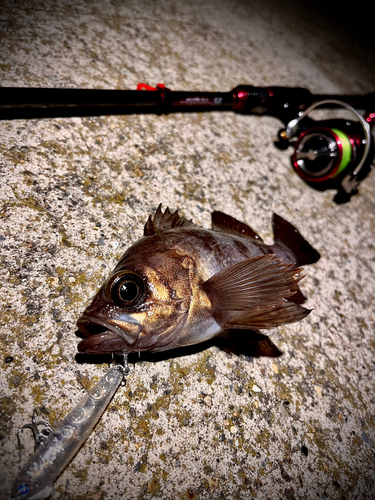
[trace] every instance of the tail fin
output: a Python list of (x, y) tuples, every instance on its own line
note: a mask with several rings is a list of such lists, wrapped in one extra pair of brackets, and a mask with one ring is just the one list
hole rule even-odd
[(320, 259), (320, 255), (303, 237), (295, 227), (280, 216), (274, 213), (273, 216), (273, 229), (275, 242), (286, 247), (292, 252), (295, 257), (295, 261), (298, 266), (315, 263)]

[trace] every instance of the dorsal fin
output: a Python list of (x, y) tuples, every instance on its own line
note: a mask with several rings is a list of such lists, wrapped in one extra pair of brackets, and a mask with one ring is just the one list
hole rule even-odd
[(199, 227), (191, 221), (179, 215), (177, 210), (172, 213), (167, 206), (166, 210), (163, 213), (161, 208), (162, 204), (161, 203), (158, 207), (153, 219), (150, 215), (144, 227), (144, 235), (149, 236), (161, 232), (165, 230), (174, 228), (179, 227)]
[(263, 242), (262, 238), (250, 227), (234, 218), (219, 211), (214, 211), (211, 216), (212, 218), (212, 230), (220, 230), (239, 236), (244, 237), (253, 238), (259, 241), (259, 242)]
[(320, 259), (320, 255), (305, 239), (294, 226), (280, 216), (274, 213), (273, 216), (273, 230), (275, 243), (283, 245), (291, 251), (295, 257), (295, 261), (298, 266), (315, 263)]

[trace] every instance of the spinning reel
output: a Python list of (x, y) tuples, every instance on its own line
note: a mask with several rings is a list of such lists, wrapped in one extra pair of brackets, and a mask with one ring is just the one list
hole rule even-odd
[[(371, 133), (371, 126), (375, 120), (375, 113), (368, 113), (363, 117), (355, 108), (344, 102), (333, 99), (326, 99), (315, 103), (303, 112), (300, 112), (298, 117), (288, 122), (285, 128), (281, 129), (278, 134), (278, 141), (274, 144), (281, 149), (286, 149), (292, 145), (294, 149), (291, 159), (292, 166), (300, 177), (313, 188), (322, 191), (328, 189), (338, 189), (334, 199), (335, 203), (344, 203), (350, 200), (351, 196), (357, 193), (360, 182), (369, 174), (374, 156), (374, 139)], [(335, 119), (320, 121), (316, 121), (309, 117), (310, 113), (320, 106), (339, 108), (345, 108), (355, 120)]]

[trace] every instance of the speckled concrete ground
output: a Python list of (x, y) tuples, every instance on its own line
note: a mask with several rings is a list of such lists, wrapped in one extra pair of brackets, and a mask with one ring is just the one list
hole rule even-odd
[[(370, 176), (349, 204), (339, 206), (332, 203), (332, 192), (313, 192), (290, 170), (288, 153), (275, 149), (272, 142), (281, 123), (272, 118), (210, 113), (162, 116), (126, 116), (0, 121), (1, 211), (0, 215), (1, 277), (0, 499), (9, 499), (11, 483), (32, 449), (31, 436), (25, 430), (19, 450), (15, 431), (30, 420), (34, 407), (53, 424), (66, 415), (89, 387), (105, 373), (108, 364), (85, 363), (77, 358), (76, 319), (125, 249), (141, 235), (144, 222), (160, 201), (206, 227), (215, 208), (247, 222), (270, 242), (272, 210), (294, 223), (323, 256), (318, 263), (307, 268), (302, 288), (314, 310), (303, 322), (269, 331), (270, 338), (284, 354), (278, 358), (233, 356), (214, 346), (172, 357), (141, 359), (79, 454), (56, 482), (52, 499), (307, 499), (369, 499), (375, 497), (374, 291), (375, 175)], [(175, 90), (230, 90), (239, 84), (303, 86), (316, 93), (365, 93), (375, 90), (374, 51), (353, 31), (289, 2), (232, 1), (184, 2), (175, 0), (149, 1), (2, 1), (0, 85), (134, 89), (139, 81), (155, 84), (162, 81)]]

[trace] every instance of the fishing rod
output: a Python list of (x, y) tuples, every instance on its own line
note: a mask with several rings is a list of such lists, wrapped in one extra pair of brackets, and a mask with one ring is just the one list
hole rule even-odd
[[(154, 113), (166, 114), (175, 112), (220, 111), (232, 111), (246, 114), (269, 115), (277, 117), (285, 123), (291, 119), (298, 113), (305, 110), (314, 103), (325, 100), (340, 100), (355, 108), (364, 109), (375, 108), (375, 93), (364, 95), (314, 95), (307, 89), (295, 87), (257, 87), (246, 85), (241, 85), (228, 92), (173, 91), (162, 84), (152, 87), (141, 82), (135, 90), (79, 89), (6, 87), (0, 88), (0, 119), (31, 118), (58, 116), (80, 116), (113, 114)], [(326, 104), (330, 108), (338, 106)]]
[[(163, 114), (185, 112), (229, 111), (245, 114), (274, 116), (285, 124), (278, 132), (275, 146), (281, 149), (294, 148), (291, 160), (293, 168), (306, 183), (318, 190), (338, 189), (334, 200), (338, 203), (345, 203), (357, 192), (359, 184), (369, 174), (374, 156), (374, 140), (370, 130), (375, 122), (375, 93), (360, 95), (337, 95), (313, 94), (305, 88), (272, 86), (260, 87), (240, 85), (228, 92), (173, 91), (162, 84), (152, 87), (141, 82), (135, 90), (110, 90), (6, 87), (0, 88), (0, 121), (24, 118), (36, 118), (147, 113)], [(351, 115), (351, 119), (313, 120), (309, 115), (318, 107), (326, 109), (344, 109)]]

